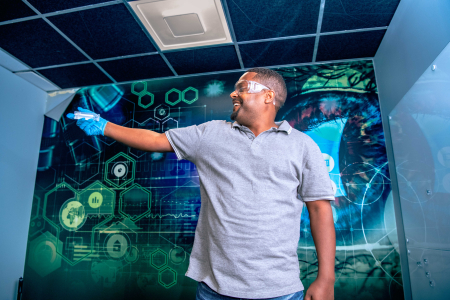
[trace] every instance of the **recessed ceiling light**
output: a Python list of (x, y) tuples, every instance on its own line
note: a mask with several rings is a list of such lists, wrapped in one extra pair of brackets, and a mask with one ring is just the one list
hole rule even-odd
[(139, 1), (128, 2), (162, 51), (213, 45), (224, 44), (231, 44), (232, 40), (220, 0), (141, 0)]
[(164, 19), (172, 33), (174, 37), (178, 37), (187, 36), (193, 35), (204, 34), (205, 32), (199, 18), (197, 14), (193, 13), (189, 14), (175, 16), (165, 17)]

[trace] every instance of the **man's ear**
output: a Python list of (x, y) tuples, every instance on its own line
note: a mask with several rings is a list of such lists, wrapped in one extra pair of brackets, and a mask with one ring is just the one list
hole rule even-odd
[(265, 100), (265, 104), (272, 103), (274, 102), (275, 98), (275, 92), (271, 90), (267, 91), (269, 92), (266, 92)]

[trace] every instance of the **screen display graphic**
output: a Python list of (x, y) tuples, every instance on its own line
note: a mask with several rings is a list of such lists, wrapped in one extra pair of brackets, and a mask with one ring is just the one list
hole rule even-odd
[[(178, 161), (174, 153), (144, 152), (124, 145), (104, 136), (88, 136), (76, 126), (76, 121), (64, 116), (82, 107), (98, 113), (101, 117), (118, 125), (161, 132), (214, 120), (229, 120), (233, 107), (230, 95), (243, 72), (136, 82), (128, 84), (93, 87), (80, 89), (59, 122), (46, 118), (44, 123), (30, 225), (24, 277), (23, 300), (77, 299), (194, 299), (197, 283), (186, 276), (201, 204), (198, 173), (195, 164), (184, 160)], [(335, 299), (402, 299), (403, 295), (396, 227), (388, 166), (374, 71), (371, 60), (276, 69), (285, 79), (288, 90), (287, 101), (277, 114), (277, 121), (286, 120), (292, 126), (313, 138), (321, 149), (335, 190), (335, 201), (331, 202), (337, 237)], [(308, 211), (305, 206), (301, 216), (301, 232), (297, 250), (301, 279), (306, 289), (317, 278), (318, 261), (311, 233)]]

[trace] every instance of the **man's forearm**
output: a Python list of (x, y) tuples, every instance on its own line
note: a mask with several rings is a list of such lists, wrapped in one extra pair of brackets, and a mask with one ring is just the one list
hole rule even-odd
[(105, 127), (104, 131), (104, 135), (124, 144), (130, 147), (149, 152), (173, 152), (173, 149), (164, 134), (158, 133), (150, 130), (130, 128), (121, 126), (110, 122), (108, 122)]
[(335, 261), (336, 243), (335, 230), (331, 206), (329, 200), (321, 200), (308, 203), (308, 210), (310, 217), (310, 225), (312, 234), (317, 252), (319, 266), (317, 278), (331, 281), (335, 281)]

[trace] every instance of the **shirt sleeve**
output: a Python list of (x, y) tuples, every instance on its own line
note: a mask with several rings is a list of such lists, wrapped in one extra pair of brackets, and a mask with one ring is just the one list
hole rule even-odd
[(328, 173), (325, 161), (318, 145), (313, 139), (307, 136), (303, 148), (303, 156), (301, 182), (298, 189), (298, 195), (301, 200), (305, 202), (319, 200), (335, 200), (331, 179)]
[(182, 128), (171, 129), (165, 132), (168, 140), (175, 152), (178, 159), (179, 160), (185, 159), (194, 162), (202, 139), (205, 131), (208, 126), (212, 122), (208, 122), (198, 125), (194, 125)]

